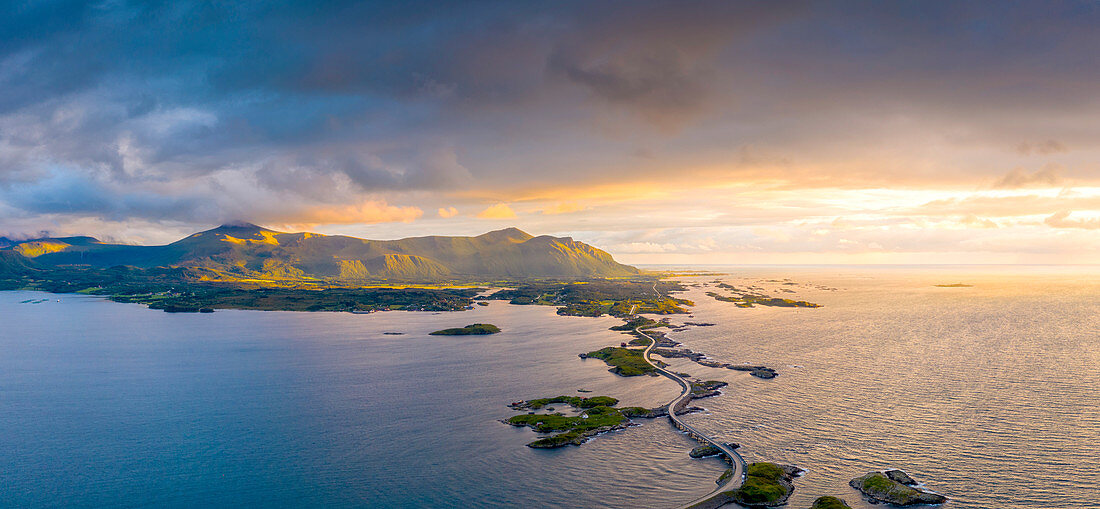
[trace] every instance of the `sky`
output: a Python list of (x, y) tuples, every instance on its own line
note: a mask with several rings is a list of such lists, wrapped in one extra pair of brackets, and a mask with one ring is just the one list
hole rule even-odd
[(1100, 263), (1100, 2), (757, 1), (601, 2), (179, 2), (6, 1), (0, 5), (0, 234), (16, 238), (85, 233), (116, 242), (160, 244), (227, 222), (247, 221), (278, 229), (385, 239), (434, 234), (469, 235), (515, 225), (533, 234), (568, 236), (596, 245), (626, 263)]

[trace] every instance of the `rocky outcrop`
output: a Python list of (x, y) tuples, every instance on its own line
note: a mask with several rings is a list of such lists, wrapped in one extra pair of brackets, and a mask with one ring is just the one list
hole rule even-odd
[(608, 432), (623, 429), (633, 425), (631, 422), (624, 424), (619, 424), (601, 427), (588, 430), (574, 434), (563, 434), (557, 436), (567, 436), (567, 438), (559, 441), (543, 440), (537, 440), (527, 444), (527, 447), (538, 449), (539, 448), (557, 448), (569, 445), (577, 446), (582, 444), (587, 441), (589, 437)]
[(844, 500), (836, 497), (828, 496), (822, 496), (815, 500), (810, 509), (852, 509)]
[(719, 389), (728, 385), (728, 383), (721, 381), (703, 381), (699, 382), (691, 382), (691, 397), (697, 399), (715, 396), (721, 394)]
[(892, 469), (884, 472), (885, 475), (892, 480), (907, 486), (914, 486), (918, 484), (916, 481), (902, 470)]
[(652, 353), (667, 358), (686, 358), (697, 362), (705, 358), (705, 354), (694, 352), (689, 349), (681, 349), (661, 348), (655, 347), (652, 351)]
[(849, 485), (863, 493), (867, 497), (873, 501), (892, 504), (900, 506), (907, 506), (923, 504), (942, 504), (948, 499), (942, 495), (924, 490), (916, 487), (917, 482), (900, 470), (890, 470), (885, 472), (872, 472), (860, 477), (850, 480)]
[(775, 378), (778, 374), (776, 370), (765, 366), (743, 365), (739, 365), (721, 362), (708, 359), (706, 354), (699, 352), (695, 352), (686, 348), (661, 348), (662, 343), (658, 342), (657, 346), (652, 351), (653, 354), (666, 358), (685, 358), (703, 366), (715, 368), (725, 368), (733, 370), (749, 372), (753, 376), (763, 379), (770, 379)]
[(753, 376), (764, 379), (770, 379), (775, 378), (778, 374), (774, 369), (765, 366), (735, 365), (730, 364), (725, 366), (726, 368), (739, 371), (747, 371)]

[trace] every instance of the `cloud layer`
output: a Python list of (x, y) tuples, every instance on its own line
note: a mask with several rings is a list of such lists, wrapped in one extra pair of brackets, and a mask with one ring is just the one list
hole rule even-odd
[(929, 252), (1056, 261), (1079, 259), (1067, 245), (1092, 245), (1100, 177), (1100, 104), (1096, 100), (1100, 11), (1094, 2), (1027, 3), (851, 2), (561, 2), (536, 6), (513, 2), (238, 2), (52, 2), (0, 7), (0, 234), (38, 232), (110, 234), (127, 240), (154, 242), (222, 221), (241, 220), (379, 237), (434, 233), (471, 233), (511, 224), (546, 233), (575, 234), (641, 261), (732, 259), (762, 253), (900, 254)]

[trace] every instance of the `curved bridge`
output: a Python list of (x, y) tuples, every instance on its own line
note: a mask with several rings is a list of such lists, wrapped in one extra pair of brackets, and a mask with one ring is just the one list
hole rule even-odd
[(715, 490), (682, 506), (683, 508), (700, 509), (715, 508), (732, 501), (732, 497), (725, 493), (738, 489), (744, 481), (746, 468), (746, 463), (740, 454), (725, 444), (706, 435), (690, 425), (682, 421), (676, 413), (686, 407), (691, 400), (691, 384), (680, 375), (661, 367), (651, 359), (651, 351), (656, 345), (656, 340), (635, 327), (634, 331), (649, 339), (650, 343), (643, 352), (643, 358), (661, 374), (677, 382), (682, 388), (681, 394), (668, 403), (668, 416), (673, 425), (694, 439), (717, 448), (723, 452), (732, 469), (731, 475), (721, 482)]

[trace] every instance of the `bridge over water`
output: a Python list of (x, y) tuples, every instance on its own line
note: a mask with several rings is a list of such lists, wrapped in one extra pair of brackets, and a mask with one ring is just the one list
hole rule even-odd
[[(668, 415), (673, 426), (686, 433), (692, 438), (705, 444), (714, 446), (722, 452), (731, 466), (731, 475), (721, 481), (715, 490), (682, 506), (685, 509), (711, 509), (732, 502), (732, 496), (726, 493), (738, 490), (745, 480), (746, 463), (739, 453), (724, 443), (712, 438), (684, 421), (676, 414), (685, 408), (692, 399), (690, 382), (676, 373), (662, 367), (652, 360), (651, 353), (657, 342), (654, 338), (645, 333), (639, 328), (634, 328), (635, 332), (649, 339), (650, 343), (643, 352), (644, 359), (661, 374), (677, 382), (682, 388), (681, 394), (668, 403)], [(654, 291), (660, 295), (654, 284)]]

